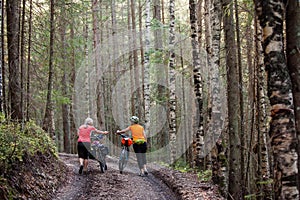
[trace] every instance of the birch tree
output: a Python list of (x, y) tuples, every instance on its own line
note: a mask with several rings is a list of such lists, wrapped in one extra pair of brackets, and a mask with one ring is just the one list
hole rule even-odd
[(203, 103), (202, 94), (203, 85), (202, 84), (202, 79), (200, 69), (200, 65), (199, 50), (197, 25), (196, 6), (196, 2), (193, 0), (189, 0), (190, 18), (191, 37), (192, 49), (192, 54), (193, 64), (192, 62), (193, 70), (193, 80), (195, 97), (197, 104), (195, 120), (194, 124), (193, 147), (194, 165), (193, 167), (202, 169), (204, 161), (203, 156), (203, 154), (201, 158), (201, 153), (204, 149), (204, 136), (202, 110)]
[(175, 38), (175, 10), (174, 12), (175, 6), (175, 2), (174, 0), (170, 0), (169, 3), (169, 13), (170, 17), (169, 32), (169, 63), (169, 85), (170, 89), (169, 100), (169, 133), (170, 137), (171, 157), (171, 163), (174, 163), (176, 155), (176, 133), (177, 129), (176, 124), (176, 99), (175, 90), (176, 84), (175, 79), (176, 81), (175, 72), (175, 54), (174, 50)]
[(261, 182), (265, 182), (268, 184), (258, 184), (258, 190), (262, 195), (262, 199), (272, 199), (271, 187), (270, 180), (271, 176), (269, 158), (270, 160), (269, 150), (269, 146), (267, 140), (268, 131), (267, 122), (267, 106), (265, 89), (266, 87), (264, 64), (264, 60), (262, 42), (262, 30), (260, 26), (258, 16), (260, 16), (262, 11), (262, 5), (260, 1), (255, 1), (255, 11), (256, 15), (255, 22), (255, 33), (256, 37), (255, 44), (255, 64), (257, 75), (256, 87), (257, 95), (256, 93), (257, 105), (257, 123), (256, 128), (257, 126), (258, 154), (258, 168), (257, 177)]
[[(293, 104), (294, 102), (294, 108), (296, 123), (296, 131), (298, 139), (298, 184), (299, 186), (300, 176), (299, 170), (300, 168), (300, 144), (299, 146), (300, 140), (300, 78), (299, 80), (300, 74), (300, 2), (295, 0), (289, 0), (288, 3), (286, 13), (286, 20), (287, 28), (286, 32), (287, 36), (287, 63), (292, 83), (292, 90), (294, 99)], [(298, 188), (298, 192), (299, 190), (300, 188)]]
[(212, 152), (212, 161), (213, 181), (219, 185), (220, 189), (224, 196), (225, 192), (227, 189), (226, 169), (227, 169), (226, 165), (225, 150), (222, 143), (222, 136), (219, 135), (221, 131), (222, 125), (222, 120), (221, 112), (223, 108), (221, 104), (221, 92), (220, 83), (221, 83), (219, 70), (220, 66), (220, 56), (221, 34), (221, 2), (217, 0), (212, 0), (212, 4), (211, 23), (210, 21), (212, 39), (211, 44), (211, 53), (210, 57), (211, 61), (210, 70), (211, 77), (212, 105), (212, 113), (213, 118), (210, 127), (212, 132), (210, 132), (213, 136), (213, 144), (215, 145)]
[(271, 106), (271, 114), (270, 131), (269, 131), (274, 158), (274, 190), (276, 199), (299, 199), (299, 191), (297, 187), (298, 166), (297, 165), (297, 142), (294, 117), (295, 117), (293, 107), (292, 87), (291, 80), (288, 71), (283, 46), (283, 19), (285, 5), (283, 0), (277, 1), (270, 0), (266, 1), (261, 1), (262, 11), (260, 16), (260, 24), (263, 30), (263, 41), (264, 63), (268, 76), (268, 95)]
[(149, 72), (150, 64), (150, 56), (149, 58), (150, 50), (150, 33), (151, 23), (150, 8), (151, 2), (150, 0), (146, 0), (145, 22), (145, 45), (144, 64), (144, 87), (145, 115), (145, 130), (149, 135), (150, 122), (151, 124), (150, 117), (150, 108), (151, 104), (150, 99), (150, 70)]

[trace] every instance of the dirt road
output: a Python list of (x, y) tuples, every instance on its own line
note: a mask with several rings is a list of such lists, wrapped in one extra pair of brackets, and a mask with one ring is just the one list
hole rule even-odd
[(76, 155), (64, 154), (60, 154), (60, 158), (68, 165), (69, 171), (68, 179), (65, 184), (59, 191), (55, 200), (98, 200), (102, 199), (104, 200), (115, 199), (122, 200), (120, 199), (147, 200), (175, 200), (179, 199), (172, 190), (168, 187), (159, 179), (154, 176), (149, 168), (149, 175), (146, 177), (142, 177), (138, 176), (138, 170), (135, 163), (129, 163), (122, 175), (119, 173), (117, 160), (108, 156), (107, 161), (108, 169), (105, 173), (101, 173), (98, 164), (95, 160), (90, 160), (89, 167), (87, 174), (81, 175), (78, 174), (78, 160)]

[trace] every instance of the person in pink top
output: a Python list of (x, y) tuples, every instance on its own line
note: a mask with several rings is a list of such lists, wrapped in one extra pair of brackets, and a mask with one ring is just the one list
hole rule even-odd
[(101, 131), (96, 129), (93, 125), (93, 121), (91, 118), (87, 118), (85, 121), (85, 123), (79, 127), (77, 135), (78, 135), (78, 143), (77, 147), (79, 160), (80, 166), (79, 170), (79, 174), (82, 174), (82, 172), (87, 170), (88, 162), (90, 147), (91, 140), (90, 139), (90, 135), (91, 131), (94, 131), (95, 133), (104, 134), (108, 134), (108, 131)]

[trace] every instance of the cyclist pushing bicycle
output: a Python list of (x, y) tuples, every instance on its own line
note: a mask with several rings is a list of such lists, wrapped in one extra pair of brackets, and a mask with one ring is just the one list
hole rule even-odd
[(146, 166), (146, 162), (147, 140), (146, 135), (144, 129), (140, 124), (139, 126), (139, 118), (135, 116), (130, 117), (131, 125), (125, 129), (124, 129), (120, 131), (118, 129), (117, 134), (119, 134), (124, 133), (130, 131), (131, 131), (133, 140), (133, 148), (136, 155), (138, 164), (140, 171), (139, 175), (141, 176), (148, 175), (148, 172)]

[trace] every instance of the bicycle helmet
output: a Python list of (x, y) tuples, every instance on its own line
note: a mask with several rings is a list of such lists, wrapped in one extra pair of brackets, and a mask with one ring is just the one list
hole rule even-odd
[(139, 122), (139, 118), (135, 116), (132, 116), (130, 119), (130, 121), (134, 123), (138, 123)]

